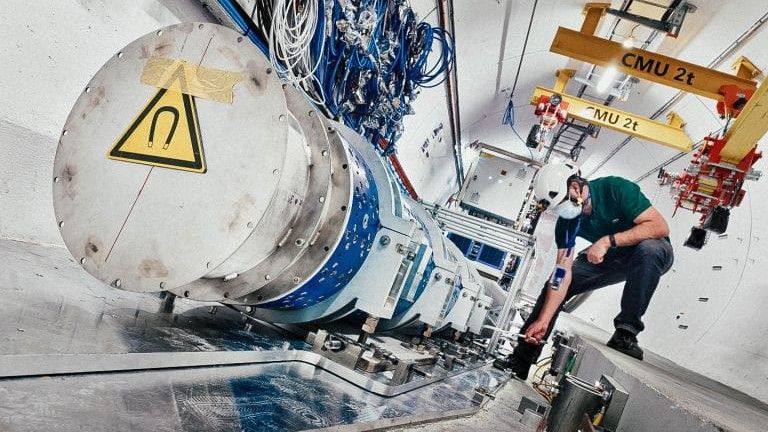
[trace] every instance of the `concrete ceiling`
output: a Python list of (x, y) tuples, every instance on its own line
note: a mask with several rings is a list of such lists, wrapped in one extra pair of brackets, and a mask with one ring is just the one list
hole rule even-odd
[[(460, 1), (454, 1), (456, 47), (462, 143), (466, 145), (476, 140), (501, 147), (522, 155), (540, 157), (535, 150), (531, 154), (509, 126), (501, 123), (514, 85), (515, 130), (524, 139), (536, 119), (529, 101), (535, 85), (552, 85), (556, 69), (572, 67), (578, 70), (577, 76), (585, 77), (590, 66), (548, 51), (558, 26), (578, 29), (582, 23), (584, 0), (492, 1)], [(768, 11), (768, 6), (763, 2), (692, 0), (699, 10), (687, 16), (680, 35), (676, 39), (661, 35), (651, 44), (649, 49), (701, 65), (709, 64)], [(579, 161), (585, 172), (599, 175), (609, 172), (631, 177), (639, 175), (678, 153), (672, 150), (647, 142), (634, 139), (613, 156), (612, 153), (627, 136), (603, 129), (597, 139), (588, 139)], [(696, 143), (707, 133), (720, 127), (720, 121), (714, 113), (715, 101), (688, 95), (673, 107), (688, 123), (686, 130)], [(616, 102), (612, 106), (649, 117), (677, 93), (675, 89), (642, 81), (633, 87), (629, 100)], [(752, 38), (716, 67), (726, 72), (738, 54), (748, 55), (757, 65), (768, 65), (768, 57), (756, 47), (765, 46), (766, 33), (761, 27)], [(631, 32), (635, 24), (605, 15), (596, 35), (613, 39), (620, 41)], [(660, 14), (662, 10), (635, 1), (630, 6), (631, 12), (647, 14)], [(515, 81), (529, 23), (533, 19), (516, 86)], [(639, 27), (633, 31), (638, 40), (650, 35), (650, 29)], [(576, 93), (580, 84), (572, 81), (567, 92)], [(621, 8), (623, 1), (613, 0), (612, 8)], [(658, 0), (668, 5), (672, 0)], [(593, 88), (587, 92), (598, 95)]]

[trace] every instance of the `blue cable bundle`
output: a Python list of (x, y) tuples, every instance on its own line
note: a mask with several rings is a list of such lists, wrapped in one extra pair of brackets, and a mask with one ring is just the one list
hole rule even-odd
[[(418, 95), (420, 87), (427, 88), (436, 87), (446, 80), (454, 62), (454, 43), (450, 34), (443, 29), (419, 20), (407, 0), (290, 0), (276, 1), (256, 0), (252, 18), (234, 0), (217, 0), (245, 34), (267, 54), (271, 46), (284, 50), (277, 56), (272, 52), (276, 70), (301, 87), (314, 102), (330, 116), (335, 117), (364, 136), (377, 147), (381, 138), (387, 142), (385, 153), (395, 152), (395, 142), (402, 136), (404, 115), (414, 114), (411, 104)], [(295, 34), (314, 27), (312, 38), (290, 39)], [(303, 70), (293, 70), (283, 59), (296, 60), (299, 55), (303, 56), (299, 64)], [(270, 32), (275, 27), (283, 31), (277, 35)], [(317, 18), (312, 14), (308, 17), (307, 12), (316, 10)], [(284, 25), (274, 17), (288, 20)]]
[(514, 108), (513, 99), (510, 95), (510, 98), (502, 120), (502, 124), (507, 124), (514, 129)]
[(390, 153), (395, 150), (394, 144), (403, 132), (403, 116), (414, 113), (411, 104), (418, 95), (418, 87), (436, 87), (446, 79), (453, 63), (454, 47), (452, 38), (444, 29), (433, 27), (425, 22), (418, 22), (417, 17), (406, 1), (360, 0), (343, 2), (333, 1), (326, 15), (329, 32), (321, 62), (326, 66), (315, 74), (326, 98), (325, 105), (330, 114), (342, 119), (348, 126), (358, 131), (374, 144), (383, 139), (390, 143), (385, 152)]
[[(450, 69), (453, 59), (453, 45), (450, 35), (442, 28), (433, 28), (427, 22), (422, 22), (416, 27), (419, 33), (415, 47), (417, 51), (414, 53), (415, 61), (409, 72), (409, 79), (421, 87), (434, 87), (440, 84), (445, 80), (446, 74)], [(431, 67), (427, 67), (428, 59), (435, 42), (439, 43), (441, 47), (441, 56), (438, 61)]]

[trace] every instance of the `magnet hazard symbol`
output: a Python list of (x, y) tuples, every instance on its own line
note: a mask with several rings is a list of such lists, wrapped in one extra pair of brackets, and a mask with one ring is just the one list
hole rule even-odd
[(200, 173), (206, 172), (206, 166), (194, 97), (184, 91), (188, 88), (185, 68), (178, 67), (165, 87), (158, 90), (118, 139), (108, 154), (108, 158), (116, 160)]

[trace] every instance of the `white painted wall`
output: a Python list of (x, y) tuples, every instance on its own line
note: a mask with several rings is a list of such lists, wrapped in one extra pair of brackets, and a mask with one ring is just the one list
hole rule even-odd
[[(397, 144), (399, 159), (420, 198), (430, 202), (444, 203), (450, 194), (458, 190), (453, 154), (450, 124), (447, 105), (446, 91), (444, 85), (431, 88), (423, 88), (413, 105), (416, 114), (405, 117), (403, 135)], [(435, 0), (414, 0), (411, 4), (415, 12), (433, 26), (438, 26), (438, 12), (435, 8)], [(443, 146), (434, 146), (430, 149), (428, 157), (421, 149), (424, 140), (431, 136), (433, 129), (442, 122), (444, 126), (445, 139)]]
[(0, 14), (0, 88), (3, 102), (0, 106), (0, 237), (60, 245), (62, 242), (55, 224), (51, 194), (51, 173), (58, 137), (71, 108), (85, 84), (109, 57), (133, 40), (157, 28), (183, 21), (210, 21), (196, 0), (149, 0), (131, 1), (109, 0), (57, 0), (52, 2), (12, 0), (3, 3), (4, 13)]
[[(696, 220), (689, 212), (680, 212), (672, 219), (672, 203), (666, 187), (659, 187), (652, 177), (640, 184), (644, 191), (670, 222), (676, 258), (672, 270), (662, 279), (644, 320), (647, 330), (638, 337), (641, 345), (684, 366), (741, 390), (763, 401), (768, 401), (768, 323), (764, 309), (768, 302), (768, 281), (765, 268), (768, 261), (768, 228), (766, 224), (768, 181), (764, 180), (746, 185), (748, 192), (743, 204), (733, 211), (726, 239), (711, 234), (708, 244), (699, 252), (682, 246)], [(613, 331), (612, 318), (618, 313), (622, 285), (617, 285), (597, 291), (574, 314), (608, 331)], [(685, 160), (670, 167), (678, 170), (685, 164)], [(715, 265), (723, 266), (721, 271), (712, 270)], [(765, 169), (767, 165), (762, 161), (758, 166)], [(706, 302), (698, 301), (702, 297), (709, 298)]]
[[(704, 250), (696, 252), (681, 246), (696, 221), (691, 214), (682, 212), (671, 221), (677, 260), (674, 270), (664, 279), (646, 317), (647, 331), (639, 337), (642, 345), (683, 365), (768, 402), (768, 348), (765, 336), (768, 324), (762, 305), (768, 304), (768, 280), (759, 268), (768, 258), (766, 243), (768, 179), (748, 185), (749, 197), (742, 206), (734, 211), (727, 239), (714, 238)], [(457, 2), (459, 85), (465, 144), (477, 139), (528, 156), (528, 151), (501, 119), (510, 94), (502, 91), (512, 85), (533, 2), (509, 2), (511, 19), (504, 52), (500, 55), (504, 17), (508, 2)], [(665, 54), (704, 65), (711, 61), (768, 10), (765, 2), (748, 2), (697, 0), (698, 12), (687, 17), (680, 38), (665, 38), (658, 49)], [(565, 67), (581, 68), (582, 64), (552, 53), (548, 49), (557, 25), (578, 29), (582, 19), (580, 12), (585, 1), (545, 0), (539, 3), (515, 95), (516, 130), (524, 137), (535, 119), (528, 101), (534, 85), (551, 85), (555, 69)], [(620, 175), (633, 179), (677, 153), (657, 145), (634, 140), (592, 176)], [(673, 108), (688, 122), (687, 133), (696, 141), (721, 126), (712, 101), (694, 96), (687, 96)], [(616, 103), (615, 107), (643, 115), (651, 115), (678, 90), (646, 82), (636, 85), (629, 101)], [(598, 292), (576, 314), (612, 332), (612, 319), (618, 311), (621, 289), (617, 285)], [(589, 139), (580, 161), (585, 172), (591, 172), (626, 136), (604, 129), (597, 140)], [(768, 71), (768, 29), (767, 25), (738, 51)], [(659, 190), (653, 177), (641, 185), (645, 192), (667, 217), (671, 217), (672, 202), (665, 190)], [(606, 16), (599, 34), (604, 37), (613, 19)], [(719, 69), (728, 72), (733, 58), (723, 62)], [(669, 169), (678, 170), (687, 163), (687, 157)], [(723, 265), (723, 271), (712, 271), (712, 265)], [(578, 86), (572, 82), (568, 91), (575, 92)], [(709, 302), (699, 302), (698, 297), (709, 297)], [(614, 0), (611, 6), (618, 7), (622, 1)], [(763, 160), (758, 167), (768, 166)]]

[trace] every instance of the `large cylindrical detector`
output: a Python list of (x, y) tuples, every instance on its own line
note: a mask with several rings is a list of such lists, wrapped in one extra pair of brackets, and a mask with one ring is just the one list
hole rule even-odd
[(96, 278), (119, 289), (140, 292), (167, 291), (188, 299), (254, 306), (251, 312), (274, 322), (302, 322), (337, 319), (357, 311), (383, 318), (380, 329), (401, 327), (418, 320), (435, 328), (449, 324), (465, 332), (472, 316), (478, 329), (485, 315), (476, 313), (479, 289), (462, 291), (465, 286), (475, 286), (464, 258), (458, 253), (420, 203), (404, 198), (394, 177), (372, 145), (352, 130), (323, 116), (296, 88), (281, 84), (267, 59), (243, 36), (225, 27), (207, 23), (185, 23), (159, 29), (132, 42), (110, 59), (94, 76), (76, 102), (68, 118), (57, 149), (53, 177), (54, 211), (66, 246), (82, 267)]

